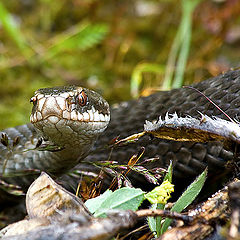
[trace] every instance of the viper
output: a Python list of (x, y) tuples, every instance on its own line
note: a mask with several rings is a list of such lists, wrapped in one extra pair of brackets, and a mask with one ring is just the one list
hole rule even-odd
[[(199, 112), (209, 116), (226, 117), (205, 98), (191, 89), (182, 88), (169, 91), (157, 92), (149, 96), (126, 102), (110, 107), (106, 101), (96, 92), (80, 87), (71, 86), (67, 87), (57, 87), (37, 90), (31, 100), (33, 106), (30, 118), (31, 123), (24, 125), (6, 129), (1, 132), (0, 154), (0, 174), (1, 180), (27, 188), (42, 170), (59, 177), (75, 166), (79, 168), (85, 168), (80, 162), (101, 161), (112, 160), (125, 165), (133, 154), (137, 153), (141, 147), (146, 148), (142, 159), (157, 158), (154, 162), (150, 163), (150, 167), (166, 167), (172, 159), (175, 179), (182, 179), (175, 184), (180, 184), (186, 179), (191, 179), (200, 173), (208, 166), (210, 176), (216, 176), (228, 172), (227, 163), (233, 158), (234, 152), (224, 148), (221, 142), (206, 143), (178, 142), (155, 139), (151, 139), (147, 136), (134, 143), (112, 149), (104, 147), (113, 139), (117, 137), (123, 138), (143, 130), (145, 120), (152, 121), (168, 113), (176, 113), (180, 116), (186, 116), (199, 117)], [(193, 85), (196, 88), (210, 98), (231, 117), (237, 119), (239, 114), (240, 98), (240, 70), (226, 72), (221, 75)], [(135, 181), (143, 185), (147, 183), (143, 175), (133, 174), (131, 175)]]

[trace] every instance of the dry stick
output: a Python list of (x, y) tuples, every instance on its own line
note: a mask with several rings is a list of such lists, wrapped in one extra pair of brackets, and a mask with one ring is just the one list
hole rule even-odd
[(191, 216), (185, 215), (179, 213), (166, 210), (156, 209), (157, 210), (146, 209), (142, 209), (144, 210), (139, 210), (135, 212), (139, 218), (144, 217), (158, 217), (156, 216), (166, 217), (168, 218), (181, 220), (185, 223), (188, 223), (193, 221), (195, 219)]
[[(148, 209), (142, 209), (144, 210), (139, 210), (135, 211), (136, 214), (138, 218), (149, 217), (155, 217), (159, 216), (169, 218), (180, 220), (181, 220), (186, 224), (190, 224), (188, 223), (193, 222), (194, 218), (194, 217), (186, 215), (181, 214), (176, 212), (172, 212), (167, 210), (162, 210), (158, 209), (154, 210)], [(124, 240), (125, 238), (133, 233), (138, 231), (141, 230), (147, 226), (145, 225), (131, 232), (119, 239), (120, 240)]]
[(82, 174), (81, 176), (78, 183), (77, 189), (75, 195), (75, 196), (79, 197), (79, 194), (82, 180)]

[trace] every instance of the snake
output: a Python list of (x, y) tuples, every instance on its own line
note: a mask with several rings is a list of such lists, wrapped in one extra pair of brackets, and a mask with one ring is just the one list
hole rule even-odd
[[(180, 179), (177, 184), (196, 176), (208, 167), (209, 175), (218, 176), (229, 171), (226, 166), (228, 161), (232, 160), (234, 153), (231, 149), (225, 149), (221, 142), (202, 143), (186, 142), (178, 142), (153, 138), (146, 136), (134, 143), (112, 149), (104, 147), (117, 137), (123, 138), (135, 133), (142, 131), (145, 120), (152, 121), (168, 113), (176, 113), (180, 116), (186, 116), (199, 117), (199, 113), (221, 118), (225, 118), (224, 114), (199, 93), (187, 88), (181, 88), (168, 91), (160, 91), (145, 97), (116, 104), (110, 107), (106, 100), (97, 93), (82, 87), (70, 86), (38, 89), (30, 101), (33, 105), (30, 119), (31, 123), (6, 129), (1, 132), (0, 155), (0, 180), (26, 188), (27, 188), (41, 171), (60, 176), (74, 167), (79, 168), (86, 166), (80, 162), (90, 162), (111, 160), (125, 165), (132, 156), (144, 147), (143, 159), (157, 158), (150, 164), (152, 168), (168, 167), (169, 161), (173, 161), (173, 174), (175, 179)], [(240, 70), (231, 70), (220, 75), (192, 85), (207, 96), (232, 118), (238, 119), (240, 103)], [(148, 184), (143, 175), (133, 173), (133, 180), (143, 185)]]
[(110, 120), (109, 104), (96, 92), (81, 87), (65, 86), (37, 90), (34, 95), (30, 100), (33, 104), (32, 112), (30, 118), (31, 123), (13, 128), (9, 128), (2, 132), (2, 144), (0, 148), (1, 156), (0, 158), (1, 178), (9, 183), (24, 187), (27, 187), (38, 171), (46, 171), (55, 175), (59, 175), (76, 165), (80, 161), (86, 157), (99, 134), (105, 130)]

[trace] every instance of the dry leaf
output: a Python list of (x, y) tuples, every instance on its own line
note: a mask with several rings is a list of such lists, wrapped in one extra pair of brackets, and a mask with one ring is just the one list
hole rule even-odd
[(65, 212), (71, 211), (74, 213), (83, 215), (90, 218), (92, 216), (88, 210), (84, 205), (81, 199), (72, 194), (56, 183), (52, 180), (50, 176), (43, 172), (31, 185), (28, 190), (26, 197), (26, 206), (28, 214), (30, 218), (35, 218), (50, 217), (52, 221), (56, 219)]

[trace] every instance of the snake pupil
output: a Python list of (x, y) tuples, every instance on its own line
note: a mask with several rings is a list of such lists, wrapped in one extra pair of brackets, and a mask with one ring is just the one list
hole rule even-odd
[(80, 106), (85, 106), (87, 102), (87, 96), (84, 91), (81, 91), (81, 92), (78, 97), (79, 102)]

